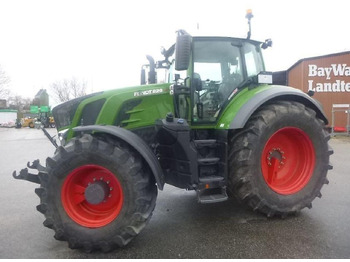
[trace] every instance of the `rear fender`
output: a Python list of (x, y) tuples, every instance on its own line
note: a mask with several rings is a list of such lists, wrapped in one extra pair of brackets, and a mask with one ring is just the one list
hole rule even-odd
[(153, 152), (145, 142), (138, 136), (130, 131), (120, 127), (112, 126), (88, 125), (90, 126), (81, 126), (73, 128), (73, 132), (91, 132), (95, 131), (109, 134), (120, 139), (124, 141), (137, 151), (143, 158), (149, 166), (153, 174), (159, 189), (163, 191), (164, 183), (164, 175), (160, 165), (157, 158)]
[[(237, 105), (243, 105), (238, 109), (230, 110), (230, 108), (226, 109), (224, 113), (222, 119), (226, 117), (226, 121), (219, 121), (217, 128), (220, 129), (236, 129), (243, 128), (248, 120), (251, 116), (258, 108), (267, 103), (273, 101), (281, 100), (294, 101), (299, 102), (312, 109), (316, 112), (317, 117), (324, 121), (327, 126), (328, 122), (326, 117), (321, 104), (316, 100), (299, 90), (291, 87), (283, 86), (269, 86), (261, 89), (257, 88), (257, 89), (253, 95), (245, 96), (237, 96), (237, 99), (231, 102), (229, 106), (233, 108)], [(253, 90), (247, 92), (254, 92), (254, 88)], [(241, 100), (247, 100), (245, 101), (239, 101)]]

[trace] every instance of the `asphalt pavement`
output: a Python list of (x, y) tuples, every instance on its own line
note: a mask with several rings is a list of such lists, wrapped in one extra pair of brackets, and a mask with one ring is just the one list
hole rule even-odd
[[(198, 204), (194, 191), (187, 191), (166, 185), (164, 191), (159, 192), (155, 210), (150, 222), (142, 232), (126, 247), (107, 253), (96, 252), (92, 253), (69, 249), (67, 243), (58, 241), (53, 238), (54, 232), (43, 226), (44, 216), (35, 210), (40, 201), (34, 192), (37, 185), (24, 181), (19, 181), (12, 178), (12, 172), (24, 168), (27, 162), (38, 159), (44, 164), (46, 157), (53, 155), (55, 148), (44, 135), (41, 130), (25, 128), (20, 129), (8, 128), (0, 128), (0, 199), (1, 203), (0, 222), (0, 258), (77, 258), (81, 259), (106, 258), (131, 258), (135, 259), (146, 258), (226, 258), (230, 259), (239, 258), (350, 258), (350, 138), (341, 136), (331, 139), (330, 143), (335, 152), (331, 159), (334, 169), (327, 173), (330, 183), (322, 188), (322, 199), (315, 199), (312, 209), (304, 209), (300, 214), (283, 219), (277, 218), (267, 218), (263, 215), (251, 211), (233, 200), (215, 204)], [(52, 136), (56, 134), (56, 129), (48, 129)]]

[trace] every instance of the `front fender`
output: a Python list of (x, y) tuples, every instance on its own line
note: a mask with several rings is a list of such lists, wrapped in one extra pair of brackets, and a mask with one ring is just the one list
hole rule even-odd
[(124, 141), (137, 151), (144, 159), (148, 164), (154, 176), (159, 189), (163, 190), (164, 185), (165, 181), (163, 172), (156, 156), (145, 142), (138, 136), (132, 132), (123, 128), (108, 125), (104, 126), (98, 125), (91, 125), (87, 126), (81, 126), (73, 128), (73, 132), (90, 132), (95, 131), (109, 134), (120, 139)]
[(229, 104), (223, 113), (216, 128), (219, 129), (234, 129), (243, 128), (250, 117), (256, 110), (264, 104), (271, 101), (278, 100), (294, 101), (302, 103), (315, 111), (318, 118), (322, 119), (328, 125), (328, 121), (325, 115), (321, 104), (316, 100), (299, 90), (288, 86), (269, 85), (265, 85), (249, 90), (242, 90)]

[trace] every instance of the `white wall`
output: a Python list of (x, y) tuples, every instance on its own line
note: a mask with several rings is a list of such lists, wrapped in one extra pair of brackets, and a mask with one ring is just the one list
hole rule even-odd
[(0, 112), (0, 126), (12, 127), (16, 125), (15, 124), (17, 117), (17, 112)]

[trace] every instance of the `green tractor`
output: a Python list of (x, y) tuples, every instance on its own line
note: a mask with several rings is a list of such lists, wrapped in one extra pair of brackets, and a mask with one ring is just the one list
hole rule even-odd
[[(224, 37), (193, 37), (181, 29), (177, 34), (176, 43), (167, 50), (163, 50), (164, 60), (156, 62), (148, 55), (149, 64), (142, 67), (140, 86), (95, 93), (66, 102), (54, 108), (53, 112), (61, 145), (57, 147), (53, 157), (48, 157), (44, 167), (37, 160), (27, 166), (37, 170), (37, 174), (31, 174), (26, 167), (19, 174), (13, 173), (14, 178), (27, 180), (41, 185), (35, 191), (40, 198), (40, 204), (36, 209), (45, 215), (44, 226), (55, 230), (55, 239), (68, 241), (70, 248), (81, 248), (88, 251), (95, 250), (107, 251), (127, 245), (147, 224), (156, 205), (157, 191), (163, 190), (165, 183), (179, 188), (196, 191), (200, 203), (214, 203), (227, 200), (229, 195), (236, 198), (256, 211), (272, 216), (284, 217), (298, 212), (305, 207), (311, 208), (313, 199), (321, 196), (320, 190), (328, 181), (326, 175), (331, 167), (329, 157), (333, 152), (328, 145), (329, 135), (324, 128), (328, 122), (320, 104), (308, 95), (294, 88), (272, 84), (272, 74), (265, 71), (261, 50), (271, 45), (271, 41), (260, 42), (247, 39)], [(166, 72), (167, 82), (157, 83), (158, 71)]]

